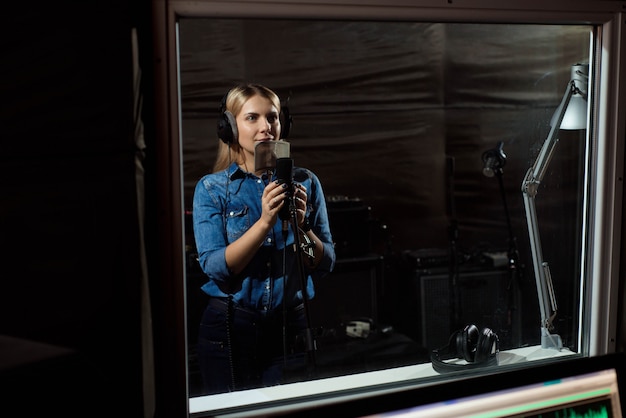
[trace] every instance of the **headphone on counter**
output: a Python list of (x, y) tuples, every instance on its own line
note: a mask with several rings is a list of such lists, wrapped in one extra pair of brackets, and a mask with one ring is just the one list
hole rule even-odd
[[(432, 351), (431, 356), (431, 361), (433, 369), (440, 373), (445, 373), (498, 365), (499, 341), (497, 334), (487, 327), (480, 330), (473, 324), (467, 325), (461, 330), (456, 331), (451, 335), (448, 345)], [(448, 359), (458, 358), (463, 359), (469, 364), (454, 364), (443, 361)]]
[[(221, 100), (219, 107), (219, 115), (217, 123), (217, 135), (223, 142), (229, 145), (238, 141), (238, 131), (235, 116), (230, 111), (226, 110), (226, 101), (229, 93), (226, 93)], [(285, 104), (281, 104), (281, 111), (279, 116), (281, 125), (281, 138), (286, 139), (291, 131), (292, 123), (292, 118), (287, 105)]]

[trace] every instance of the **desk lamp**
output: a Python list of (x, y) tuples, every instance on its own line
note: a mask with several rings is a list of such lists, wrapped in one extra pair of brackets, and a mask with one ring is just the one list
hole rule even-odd
[(533, 264), (541, 316), (541, 347), (561, 350), (562, 342), (560, 335), (551, 333), (554, 329), (553, 322), (557, 312), (557, 304), (549, 266), (543, 259), (535, 205), (535, 197), (542, 179), (551, 160), (558, 140), (558, 133), (560, 129), (569, 130), (581, 130), (587, 128), (587, 104), (588, 64), (574, 64), (571, 69), (571, 78), (561, 101), (551, 120), (551, 128), (548, 135), (543, 144), (536, 160), (527, 172), (522, 184), (522, 188), (531, 248)]

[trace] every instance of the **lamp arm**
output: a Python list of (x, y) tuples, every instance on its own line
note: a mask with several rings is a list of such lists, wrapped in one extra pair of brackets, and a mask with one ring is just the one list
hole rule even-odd
[(540, 184), (545, 174), (547, 167), (552, 159), (558, 139), (558, 132), (566, 110), (572, 96), (576, 91), (576, 87), (573, 81), (568, 85), (558, 109), (558, 119), (552, 124), (549, 134), (544, 142), (537, 158), (527, 172), (522, 184), (522, 188), (528, 229), (540, 310), (542, 335), (542, 347), (561, 348), (562, 344), (559, 336), (550, 334), (557, 311), (557, 304), (548, 263), (543, 260), (535, 203), (535, 198)]
[(559, 111), (557, 118), (552, 125), (548, 136), (544, 142), (537, 158), (531, 168), (531, 173), (527, 174), (525, 181), (528, 180), (532, 180), (532, 183), (535, 187), (532, 193), (533, 197), (537, 192), (536, 188), (543, 178), (546, 170), (552, 158), (555, 146), (558, 141), (558, 132), (570, 101), (574, 93), (578, 91), (574, 81), (572, 80), (568, 85), (565, 91), (562, 99), (557, 111)]

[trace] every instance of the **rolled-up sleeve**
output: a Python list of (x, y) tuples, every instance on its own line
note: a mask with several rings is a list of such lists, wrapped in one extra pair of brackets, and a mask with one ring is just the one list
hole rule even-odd
[(309, 220), (316, 235), (322, 242), (324, 249), (323, 258), (317, 266), (315, 270), (311, 273), (314, 278), (319, 278), (325, 276), (334, 269), (336, 257), (329, 221), (328, 213), (326, 205), (325, 196), (319, 178), (313, 173), (309, 171), (310, 181), (309, 208)]
[(218, 183), (211, 183), (211, 176), (205, 176), (196, 185), (193, 198), (193, 227), (199, 263), (202, 270), (209, 278), (219, 282), (224, 282), (231, 275), (225, 259), (225, 251), (227, 243), (224, 221), (223, 201), (219, 198), (222, 186)]

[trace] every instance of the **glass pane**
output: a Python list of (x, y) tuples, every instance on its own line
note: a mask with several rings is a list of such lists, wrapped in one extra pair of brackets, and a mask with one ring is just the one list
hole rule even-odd
[[(337, 256), (336, 270), (316, 284), (316, 296), (310, 307), (317, 347), (315, 379), (431, 362), (432, 351), (443, 348), (468, 324), (497, 335), (501, 352), (541, 346), (541, 314), (521, 183), (550, 134), (550, 122), (565, 93), (575, 63), (589, 64), (591, 26), (400, 22), (189, 18), (180, 20), (180, 67), (187, 260), (187, 290), (190, 397), (203, 395), (195, 348), (199, 321), (208, 299), (199, 288), (208, 280), (197, 264), (191, 223), (193, 190), (198, 179), (212, 170), (218, 140), (215, 129), (220, 101), (231, 86), (243, 81), (258, 82), (275, 90), (288, 104), (294, 123), (289, 139), (294, 163), (315, 171), (323, 184)], [(544, 261), (548, 262), (558, 308), (552, 332), (560, 337), (564, 352), (579, 353), (581, 278), (587, 137), (585, 128), (571, 131), (557, 130), (559, 140), (536, 191), (536, 215)]]

